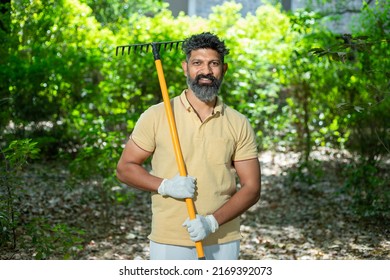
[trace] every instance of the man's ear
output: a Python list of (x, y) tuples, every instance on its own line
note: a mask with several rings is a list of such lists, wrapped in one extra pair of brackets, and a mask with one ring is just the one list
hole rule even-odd
[(187, 62), (186, 61), (182, 61), (182, 66), (184, 73), (184, 74), (187, 78)]
[(228, 64), (226, 63), (224, 63), (223, 68), (223, 74), (225, 74), (228, 69)]

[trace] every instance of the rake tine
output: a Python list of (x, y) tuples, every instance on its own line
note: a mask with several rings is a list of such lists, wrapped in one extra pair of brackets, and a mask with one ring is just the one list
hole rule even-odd
[(118, 55), (120, 49), (122, 49), (122, 55), (123, 53), (123, 47), (120, 47), (120, 46), (116, 48), (116, 55)]

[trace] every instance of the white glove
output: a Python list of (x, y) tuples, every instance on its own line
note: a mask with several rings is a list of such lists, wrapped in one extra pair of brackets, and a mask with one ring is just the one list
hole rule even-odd
[(213, 215), (202, 216), (197, 214), (195, 219), (191, 220), (188, 217), (186, 220), (183, 224), (184, 227), (187, 227), (187, 231), (188, 231), (190, 235), (190, 239), (195, 242), (205, 239), (210, 233), (214, 233), (219, 227), (218, 223)]
[(170, 179), (164, 179), (161, 183), (158, 189), (158, 193), (164, 196), (168, 196), (179, 199), (190, 198), (194, 197), (196, 183), (195, 185), (196, 180), (194, 177), (188, 176), (184, 176), (176, 175), (174, 178)]

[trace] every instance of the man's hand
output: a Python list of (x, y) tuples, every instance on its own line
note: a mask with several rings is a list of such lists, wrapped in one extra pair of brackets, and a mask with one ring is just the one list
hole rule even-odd
[(164, 196), (168, 196), (179, 199), (190, 198), (194, 196), (196, 184), (196, 180), (194, 177), (188, 176), (184, 176), (176, 175), (174, 178), (170, 179), (164, 179), (161, 183), (158, 189), (158, 193)]
[(197, 214), (195, 219), (191, 220), (188, 217), (186, 220), (183, 224), (183, 226), (187, 227), (187, 231), (189, 232), (191, 240), (195, 242), (205, 239), (210, 233), (214, 233), (219, 227), (219, 225), (213, 215), (202, 216)]

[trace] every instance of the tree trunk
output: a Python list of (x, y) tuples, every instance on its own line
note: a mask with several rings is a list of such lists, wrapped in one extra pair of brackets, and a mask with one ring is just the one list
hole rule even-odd
[(9, 115), (8, 117), (10, 98), (9, 85), (9, 81), (7, 67), (9, 54), (8, 52), (10, 44), (11, 34), (11, 1), (9, 0), (5, 1), (1, 0), (0, 5), (0, 65), (4, 66), (6, 67), (1, 67), (0, 72), (0, 129), (3, 131), (4, 126), (8, 124), (9, 120)]

